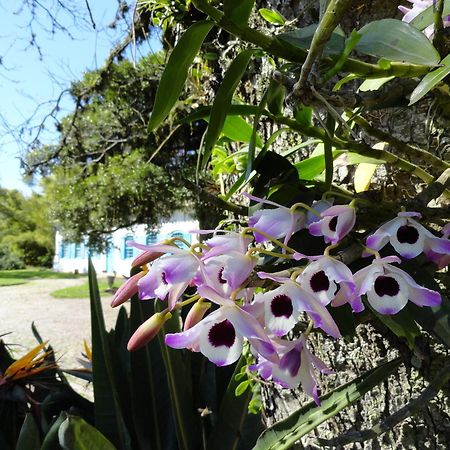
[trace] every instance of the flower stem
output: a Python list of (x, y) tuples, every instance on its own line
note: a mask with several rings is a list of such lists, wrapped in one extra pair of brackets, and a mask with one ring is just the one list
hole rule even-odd
[(247, 232), (260, 234), (268, 239), (278, 246), (282, 248), (291, 253), (296, 253), (296, 251), (271, 235), (263, 231), (253, 227), (245, 227), (241, 232), (242, 235), (249, 233)]
[(290, 210), (293, 214), (297, 208), (303, 208), (310, 212), (316, 216), (320, 218), (321, 217), (319, 212), (310, 206), (304, 203), (300, 202), (296, 203), (290, 208)]

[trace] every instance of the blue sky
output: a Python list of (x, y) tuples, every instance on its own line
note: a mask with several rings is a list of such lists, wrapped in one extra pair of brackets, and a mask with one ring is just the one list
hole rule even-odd
[[(31, 32), (29, 26), (30, 13), (26, 10), (20, 11), (17, 6), (19, 2), (3, 2), (0, 6), (0, 56), (2, 64), (0, 68), (0, 98), (2, 99), (0, 109), (0, 186), (9, 189), (19, 189), (26, 193), (31, 191), (21, 180), (19, 157), (21, 149), (13, 137), (5, 133), (8, 128), (16, 129), (35, 112), (39, 104), (40, 106), (33, 120), (34, 125), (39, 124), (44, 116), (50, 112), (55, 100), (63, 89), (68, 87), (71, 81), (81, 78), (85, 71), (101, 67), (105, 58), (115, 43), (119, 42), (125, 33), (125, 24), (114, 29), (109, 27), (115, 17), (117, 2), (110, 0), (97, 0), (89, 2), (96, 27), (94, 31), (87, 14), (85, 21), (74, 24), (73, 19), (62, 11), (52, 10), (73, 35), (73, 39), (60, 30), (52, 34), (46, 31), (50, 24), (43, 10), (39, 12), (37, 18), (40, 23), (34, 23), (33, 28), (43, 56), (40, 56), (36, 47), (30, 46)], [(48, 142), (57, 137), (53, 124), (49, 120), (47, 129), (42, 138)], [(161, 46), (153, 39), (149, 44), (140, 49), (141, 54), (147, 53)], [(68, 96), (62, 105), (61, 116), (70, 111), (72, 104)], [(77, 0), (79, 14), (87, 13), (85, 0)], [(57, 3), (52, 0), (46, 0), (40, 3), (51, 6)], [(9, 3), (16, 4), (16, 6), (6, 5)]]

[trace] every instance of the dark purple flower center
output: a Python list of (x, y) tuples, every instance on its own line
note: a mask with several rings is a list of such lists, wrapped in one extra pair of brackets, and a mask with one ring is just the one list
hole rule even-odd
[(209, 332), (208, 337), (210, 344), (215, 347), (224, 346), (231, 348), (235, 340), (235, 335), (236, 337), (234, 326), (227, 320), (225, 320), (212, 326)]
[(223, 273), (224, 269), (223, 267), (219, 270), (218, 275), (218, 281), (222, 284), (226, 284), (227, 282), (223, 277)]
[(336, 230), (337, 223), (338, 219), (338, 216), (334, 216), (330, 221), (329, 223), (329, 227), (331, 231), (335, 232)]
[(286, 295), (282, 294), (275, 297), (274, 298), (271, 303), (271, 309), (272, 313), (275, 317), (279, 317), (284, 316), (288, 318), (292, 315), (293, 311), (292, 300)]
[(329, 280), (327, 276), (324, 271), (319, 271), (312, 276), (310, 280), (310, 284), (311, 288), (314, 292), (324, 291), (328, 291), (330, 284)]
[(163, 284), (167, 285), (168, 284), (166, 276), (166, 273), (164, 271), (161, 273), (161, 277)]
[(374, 288), (377, 295), (381, 297), (385, 295), (394, 296), (398, 294), (400, 290), (400, 287), (398, 283), (394, 278), (387, 276), (379, 276), (375, 281)]
[(400, 243), (414, 244), (418, 241), (419, 237), (419, 233), (417, 229), (415, 227), (408, 225), (404, 225), (400, 227), (399, 227), (397, 231), (397, 238)]

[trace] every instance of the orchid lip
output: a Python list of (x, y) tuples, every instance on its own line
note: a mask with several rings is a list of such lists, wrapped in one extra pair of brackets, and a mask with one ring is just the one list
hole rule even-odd
[(208, 339), (211, 345), (215, 347), (225, 346), (231, 348), (235, 341), (236, 335), (235, 330), (233, 326), (230, 321), (224, 319), (224, 321), (214, 324), (209, 331), (208, 335)]
[(381, 297), (385, 295), (391, 296), (391, 297), (396, 295), (399, 293), (400, 289), (399, 283), (393, 277), (381, 275), (377, 277), (374, 284), (374, 288), (376, 293)]
[(320, 291), (328, 291), (330, 284), (329, 280), (327, 276), (323, 270), (318, 272), (317, 272), (311, 277), (310, 282), (310, 286), (312, 290), (312, 291), (316, 293)]
[(419, 233), (417, 229), (415, 227), (408, 225), (404, 225), (400, 227), (399, 227), (397, 231), (397, 238), (400, 243), (414, 244), (418, 241), (419, 237)]
[(274, 297), (270, 305), (272, 314), (276, 317), (280, 317), (283, 316), (287, 318), (291, 317), (293, 312), (293, 308), (292, 301), (287, 295), (282, 294)]

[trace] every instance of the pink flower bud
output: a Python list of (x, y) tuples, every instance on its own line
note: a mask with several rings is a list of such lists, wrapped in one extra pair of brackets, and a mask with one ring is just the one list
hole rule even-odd
[(134, 267), (139, 267), (153, 261), (163, 255), (164, 253), (152, 251), (153, 250), (148, 250), (150, 251), (145, 251), (139, 255), (132, 261), (131, 266)]
[(128, 351), (134, 351), (139, 349), (145, 345), (149, 342), (156, 336), (167, 320), (171, 319), (171, 314), (166, 312), (167, 310), (162, 312), (156, 313), (139, 326), (130, 339), (127, 346)]
[(122, 304), (129, 299), (134, 295), (138, 294), (138, 289), (137, 282), (147, 273), (144, 271), (142, 271), (132, 276), (119, 288), (115, 294), (111, 303), (111, 306), (114, 307), (118, 306)]
[(211, 306), (209, 302), (199, 301), (194, 304), (190, 310), (187, 315), (184, 323), (183, 330), (185, 331), (191, 328), (202, 320), (205, 314)]

